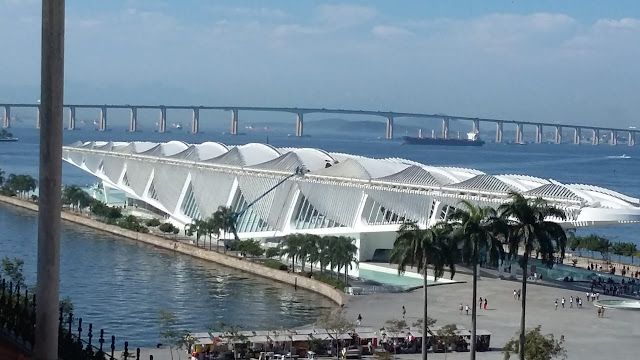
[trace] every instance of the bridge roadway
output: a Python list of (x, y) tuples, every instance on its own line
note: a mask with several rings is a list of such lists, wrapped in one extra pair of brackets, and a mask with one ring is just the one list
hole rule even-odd
[[(107, 115), (108, 109), (130, 109), (131, 113), (129, 131), (137, 131), (137, 113), (139, 109), (158, 109), (160, 113), (158, 127), (158, 132), (166, 132), (167, 110), (192, 110), (192, 117), (191, 132), (195, 133), (199, 132), (199, 114), (201, 110), (212, 110), (231, 111), (231, 129), (230, 133), (234, 135), (238, 133), (239, 111), (276, 112), (292, 113), (296, 115), (296, 136), (303, 136), (304, 114), (322, 113), (327, 114), (366, 115), (386, 118), (386, 138), (393, 139), (393, 123), (395, 118), (409, 118), (442, 119), (442, 138), (449, 138), (449, 121), (454, 120), (468, 121), (472, 122), (472, 132), (479, 132), (481, 123), (492, 123), (496, 125), (496, 142), (502, 142), (503, 124), (516, 124), (516, 143), (524, 143), (523, 126), (534, 126), (536, 130), (535, 143), (542, 143), (542, 135), (543, 127), (551, 127), (555, 129), (555, 144), (562, 143), (562, 128), (569, 128), (574, 130), (573, 143), (577, 144), (581, 142), (582, 130), (588, 130), (592, 132), (591, 140), (593, 145), (597, 145), (601, 142), (600, 131), (610, 133), (608, 140), (610, 144), (617, 145), (619, 132), (628, 134), (627, 144), (634, 147), (636, 135), (640, 129), (602, 127), (523, 121), (507, 119), (484, 118), (442, 114), (432, 114), (405, 112), (365, 110), (314, 108), (241, 106), (145, 105), (117, 104), (67, 104), (63, 106), (69, 109), (68, 129), (72, 131), (75, 127), (75, 115), (76, 109), (100, 109), (99, 131), (107, 130)], [(36, 127), (39, 128), (40, 121), (39, 110), (40, 104), (26, 103), (6, 103), (0, 105), (4, 112), (3, 128), (8, 128), (11, 124), (11, 108), (33, 108), (37, 109), (36, 122)]]

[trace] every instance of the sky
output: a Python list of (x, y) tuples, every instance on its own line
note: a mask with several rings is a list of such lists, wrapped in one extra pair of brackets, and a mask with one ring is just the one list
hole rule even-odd
[[(240, 0), (66, 0), (65, 101), (69, 103), (119, 103), (317, 107), (405, 111), (592, 125), (640, 126), (640, 1), (542, 0), (535, 1), (411, 0), (330, 1), (294, 0), (246, 1)], [(40, 51), (40, 0), (0, 0), (0, 102), (35, 102), (39, 97)]]

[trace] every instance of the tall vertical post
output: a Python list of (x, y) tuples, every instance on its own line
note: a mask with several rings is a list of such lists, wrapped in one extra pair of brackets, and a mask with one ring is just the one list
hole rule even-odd
[(393, 137), (393, 124), (394, 118), (390, 116), (389, 115), (386, 119), (386, 139), (392, 139)]
[(543, 127), (541, 124), (537, 124), (536, 127), (536, 138), (535, 142), (538, 144), (541, 144), (542, 142)]
[(69, 115), (68, 126), (68, 130), (75, 130), (76, 118), (76, 109), (74, 106), (70, 106), (69, 109)]
[(635, 135), (636, 133), (632, 131), (629, 131), (628, 144), (630, 146), (635, 146)]
[(523, 143), (523, 126), (521, 123), (517, 123), (516, 126), (516, 142), (519, 143)]
[(496, 123), (496, 143), (500, 143), (502, 142), (503, 128), (503, 122), (499, 121), (497, 122)]
[(480, 130), (479, 125), (480, 127), (479, 121), (478, 119), (474, 119), (472, 125), (472, 131), (474, 134), (478, 134)]
[(137, 130), (137, 107), (131, 107), (130, 112), (130, 118), (129, 131), (132, 132), (136, 132)]
[(4, 115), (3, 128), (10, 128), (11, 126), (11, 109), (9, 105), (6, 105), (4, 108)]
[(304, 118), (304, 114), (302, 113), (298, 113), (296, 117), (296, 136), (299, 137), (303, 136)]
[(238, 117), (238, 110), (236, 109), (232, 109), (231, 128), (231, 134), (233, 135), (237, 135)]
[(555, 129), (555, 143), (557, 144), (561, 144), (562, 142), (562, 127), (560, 126), (556, 126)]
[(166, 107), (162, 106), (160, 108), (160, 116), (159, 123), (158, 132), (163, 133), (166, 131)]
[(100, 110), (99, 130), (100, 131), (106, 131), (107, 127), (107, 108), (106, 106), (102, 106)]
[(579, 145), (581, 141), (581, 129), (582, 128), (576, 127), (574, 129), (574, 144)]
[(449, 125), (449, 118), (444, 118), (442, 122), (442, 138), (446, 139), (447, 137), (448, 139)]
[(64, 52), (65, 0), (42, 0), (41, 70), (41, 104), (43, 119), (40, 125), (39, 180), (38, 244), (36, 297), (38, 302), (36, 309), (35, 343), (33, 360), (52, 360), (58, 358), (58, 322), (60, 270), (60, 243), (62, 152), (63, 130)]
[(610, 135), (611, 139), (610, 140), (610, 144), (613, 145), (617, 145), (617, 131), (615, 130), (611, 130)]
[(598, 145), (599, 143), (599, 130), (597, 129), (592, 129), (592, 145)]
[(199, 132), (199, 108), (193, 108), (192, 111), (192, 115), (191, 132), (195, 134)]

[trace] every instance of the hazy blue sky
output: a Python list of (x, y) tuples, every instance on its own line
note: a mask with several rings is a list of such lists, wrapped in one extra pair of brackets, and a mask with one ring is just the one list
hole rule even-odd
[[(575, 123), (640, 126), (640, 0), (597, 1), (582, 0), (568, 1), (427, 1), (423, 0), (341, 1), (272, 0), (268, 1), (212, 0), (67, 0), (66, 101), (82, 103), (228, 104), (302, 106), (385, 109)], [(39, 96), (40, 0), (0, 0), (0, 101), (35, 101)]]

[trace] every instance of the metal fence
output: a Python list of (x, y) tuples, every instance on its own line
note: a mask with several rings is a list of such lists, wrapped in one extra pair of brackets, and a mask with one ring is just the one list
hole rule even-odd
[[(59, 329), (58, 352), (59, 358), (63, 360), (114, 360), (118, 359), (115, 354), (116, 338), (112, 335), (110, 339), (106, 338), (102, 328), (96, 340), (92, 323), (88, 324), (88, 331), (83, 335), (83, 318), (77, 318), (77, 328), (73, 329), (74, 323), (73, 313), (64, 313), (61, 307), (59, 317)], [(22, 294), (19, 284), (14, 286), (12, 282), (7, 283), (3, 278), (0, 291), (0, 328), (14, 342), (27, 349), (32, 349), (36, 341), (35, 337), (36, 301), (35, 295), (30, 296), (27, 288)], [(129, 349), (129, 344), (125, 340), (123, 352), (120, 359), (129, 360), (140, 360), (140, 348), (133, 350)], [(153, 360), (152, 354), (149, 359)]]

